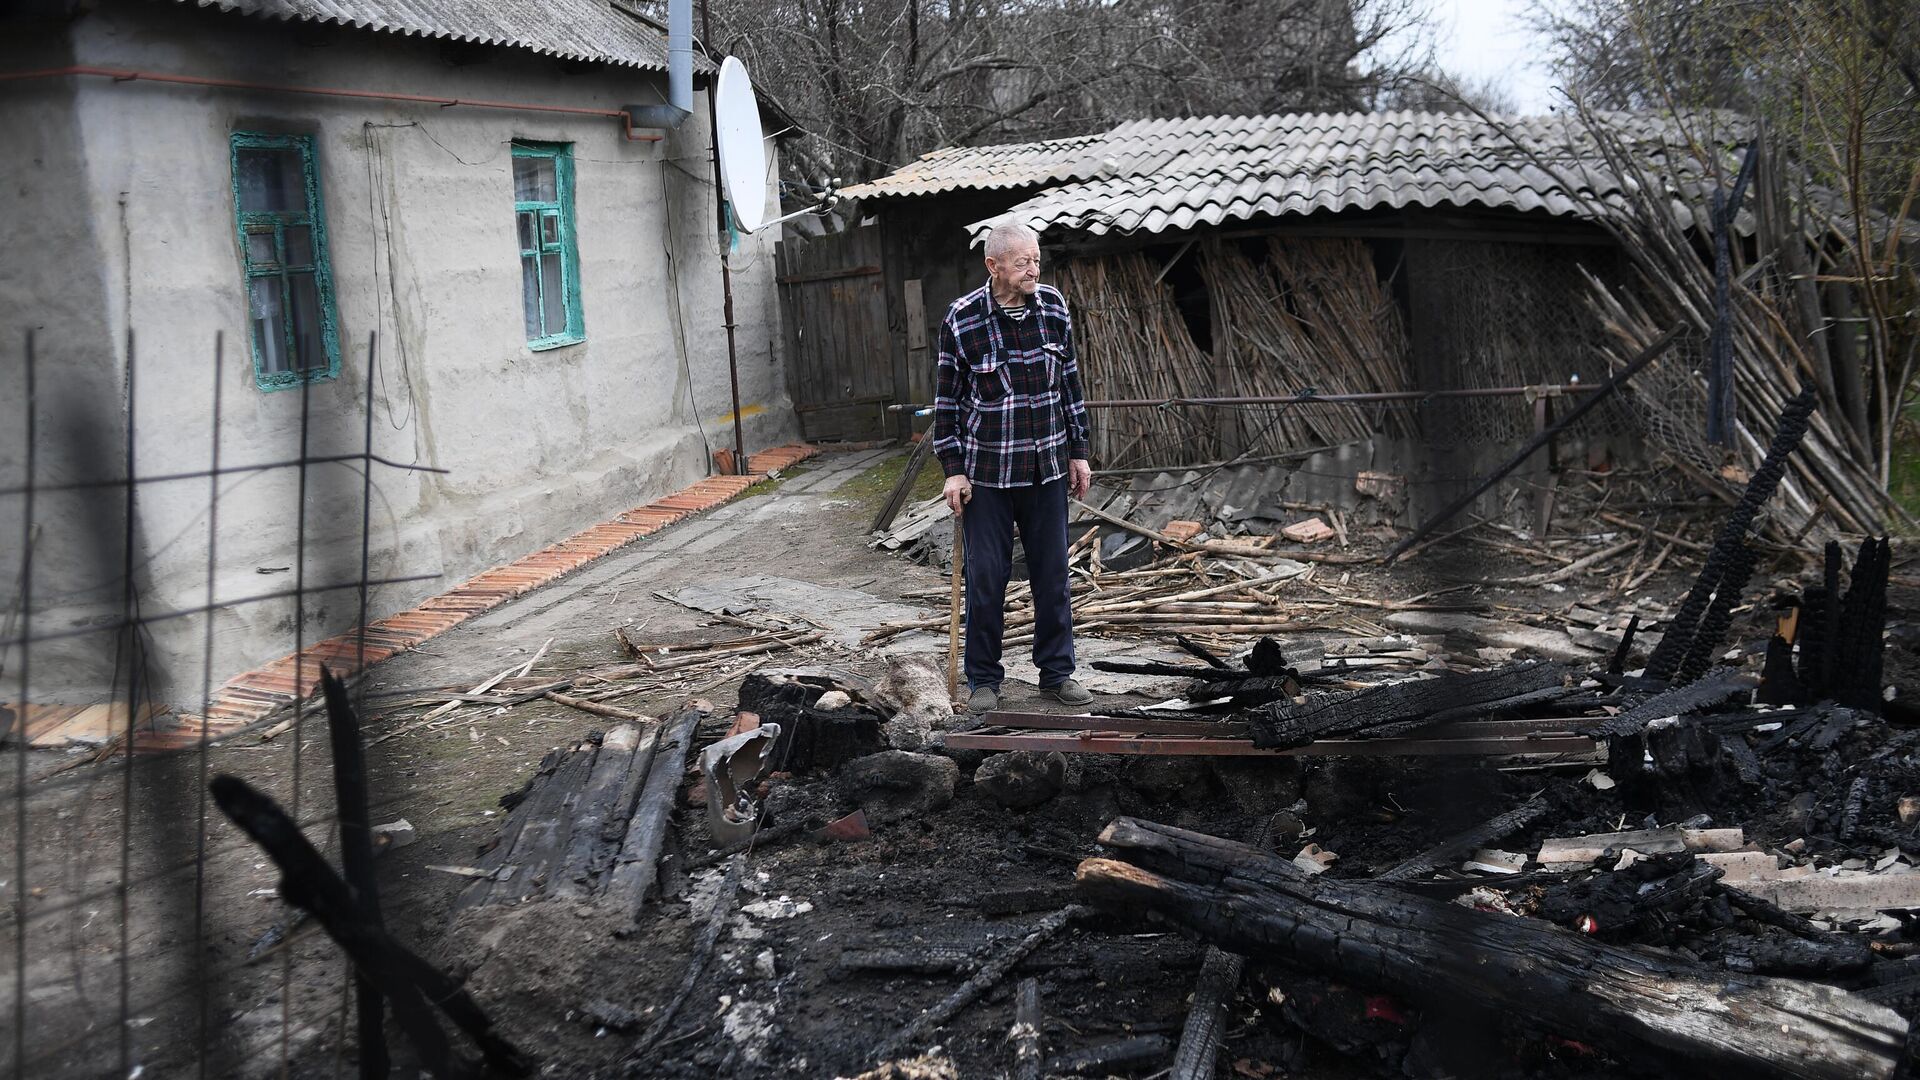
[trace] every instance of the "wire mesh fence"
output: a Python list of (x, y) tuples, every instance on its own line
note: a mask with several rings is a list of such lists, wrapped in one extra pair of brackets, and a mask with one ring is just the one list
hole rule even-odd
[[(344, 674), (369, 663), (368, 613), (380, 590), (437, 576), (374, 572), (375, 471), (423, 470), (374, 453), (376, 339), (366, 339), (366, 385), (351, 409), (315, 414), (311, 381), (298, 382), (298, 427), (280, 433), (292, 453), (235, 461), (233, 432), (257, 421), (223, 392), (252, 375), (216, 334), (200, 358), (148, 369), (131, 332), (113, 361), (119, 384), (108, 398), (75, 393), (72, 363), (49, 367), (43, 338), (26, 334), (4, 394), (10, 445), (0, 453), (0, 720), (10, 772), (1, 877), (9, 911), (0, 933), (11, 972), (0, 987), (7, 1036), (0, 1043), (0, 1073), (17, 1077), (135, 1075), (227, 1076), (281, 1071), (323, 1043), (343, 1046), (345, 960), (273, 896), (275, 868), (209, 804), (208, 782), (219, 773), (237, 774), (278, 801), (321, 848), (331, 847), (338, 816), (319, 705), (310, 703), (322, 662)], [(275, 567), (239, 567), (222, 546), (239, 531), (249, 537), (241, 554), (278, 551)], [(274, 676), (219, 683), (235, 669), (265, 665)], [(262, 589), (248, 579), (264, 570), (284, 579)], [(286, 750), (255, 753), (270, 733)], [(309, 648), (324, 637), (332, 644), (323, 659)], [(188, 465), (184, 456), (204, 447), (205, 461)], [(397, 796), (374, 791), (375, 811)]]

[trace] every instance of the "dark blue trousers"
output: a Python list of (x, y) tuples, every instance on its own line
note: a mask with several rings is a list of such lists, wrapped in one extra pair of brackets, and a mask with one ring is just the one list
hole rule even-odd
[(1005, 596), (1010, 575), (1014, 528), (1018, 526), (1028, 565), (1036, 616), (1033, 655), (1044, 688), (1055, 687), (1073, 675), (1075, 666), (1071, 621), (1067, 547), (1067, 478), (1042, 485), (1002, 488), (975, 485), (963, 515), (966, 586), (966, 630), (965, 673), (969, 688), (999, 688), (1003, 680), (1002, 652)]

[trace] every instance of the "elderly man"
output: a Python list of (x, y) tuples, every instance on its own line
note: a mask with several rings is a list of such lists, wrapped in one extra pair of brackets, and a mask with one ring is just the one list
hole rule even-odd
[(1067, 497), (1084, 498), (1091, 481), (1084, 399), (1074, 353), (1071, 319), (1060, 292), (1038, 281), (1041, 265), (1037, 235), (1023, 224), (1005, 220), (992, 228), (984, 242), (988, 283), (955, 301), (945, 315), (940, 333), (933, 447), (946, 473), (944, 496), (964, 528), (966, 587), (965, 673), (970, 691), (968, 711), (976, 715), (996, 709), (1005, 671), (1001, 663), (1005, 597), (1016, 525), (1026, 554), (1035, 611), (1033, 654), (1044, 693), (1068, 705), (1086, 705), (1092, 697), (1072, 676), (1075, 670), (1067, 562)]

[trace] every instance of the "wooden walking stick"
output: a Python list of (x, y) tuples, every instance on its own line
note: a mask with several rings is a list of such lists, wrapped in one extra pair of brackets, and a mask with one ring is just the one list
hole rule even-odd
[(964, 555), (964, 532), (960, 513), (956, 513), (953, 544), (949, 628), (949, 646), (947, 660), (947, 673), (950, 699), (958, 703), (958, 679), (959, 635), (961, 614)]

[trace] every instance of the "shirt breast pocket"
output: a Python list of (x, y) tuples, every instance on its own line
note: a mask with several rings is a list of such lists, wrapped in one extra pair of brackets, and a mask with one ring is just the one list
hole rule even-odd
[(1045, 389), (1056, 390), (1060, 388), (1064, 369), (1064, 347), (1050, 343), (1042, 347), (1045, 363)]
[(1005, 399), (1012, 391), (1006, 366), (997, 355), (969, 361), (974, 398), (982, 404), (993, 404)]

